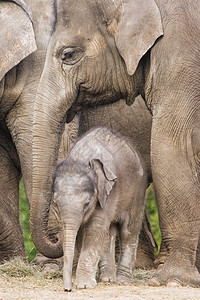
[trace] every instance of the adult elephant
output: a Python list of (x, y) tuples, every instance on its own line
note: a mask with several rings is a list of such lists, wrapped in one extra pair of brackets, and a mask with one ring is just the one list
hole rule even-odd
[[(15, 256), (26, 257), (21, 229), (19, 221), (19, 181), (23, 173), (26, 191), (29, 201), (31, 201), (32, 156), (32, 136), (33, 110), (34, 102), (37, 86), (39, 82), (45, 58), (47, 46), (53, 27), (55, 16), (53, 1), (44, 1), (38, 0), (25, 2), (20, 0), (15, 1), (0, 1), (0, 8), (1, 16), (0, 20), (1, 30), (0, 35), (3, 42), (0, 52), (0, 96), (1, 100), (0, 105), (1, 110), (0, 115), (0, 164), (2, 172), (0, 178), (1, 187), (0, 192), (0, 202), (1, 206), (0, 215), (0, 262)], [(142, 239), (140, 253), (140, 264), (152, 264), (153, 260), (153, 253), (151, 248), (146, 243), (146, 239), (142, 234)], [(51, 211), (51, 219), (49, 223), (49, 233), (53, 240), (59, 230), (58, 217), (56, 212), (53, 208)], [(65, 152), (68, 143), (76, 129), (71, 126), (69, 131), (64, 134), (68, 137), (63, 140), (60, 151)], [(150, 115), (145, 119), (148, 129), (145, 133), (149, 144), (150, 124)], [(141, 109), (138, 114), (145, 115)], [(36, 49), (35, 38), (37, 43), (37, 52)], [(16, 25), (16, 17), (19, 20)], [(104, 122), (108, 119), (106, 115)], [(59, 156), (63, 157), (63, 153)]]
[(41, 74), (45, 58), (46, 50), (54, 22), (53, 16), (53, 1), (33, 0), (29, 0), (25, 2), (21, 0), (13, 1), (0, 1), (0, 35), (1, 39), (0, 56), (0, 167), (1, 171), (0, 178), (0, 263), (14, 256), (19, 256), (26, 257), (22, 233), (19, 221), (19, 180), (23, 174), (27, 195), (30, 200), (31, 194), (32, 172), (32, 135), (33, 113), (33, 106), (37, 87)]
[[(82, 105), (92, 105), (95, 98), (95, 103), (104, 104), (123, 98), (131, 105), (135, 98), (140, 92), (152, 114), (151, 156), (153, 180), (158, 204), (161, 230), (169, 253), (167, 259), (162, 267), (158, 269), (152, 279), (152, 283), (156, 285), (169, 283), (200, 286), (200, 275), (195, 267), (197, 246), (199, 238), (200, 226), (199, 214), (200, 210), (199, 193), (200, 195), (199, 172), (200, 134), (198, 125), (200, 121), (199, 56), (200, 4), (198, 0), (190, 1), (137, 0), (95, 1), (83, 0), (76, 2), (59, 0), (56, 5), (57, 17), (51, 40), (49, 44), (46, 61), (39, 87), (35, 106), (33, 142), (34, 151), (33, 165), (33, 186), (31, 216), (32, 235), (37, 248), (43, 253), (52, 257), (62, 255), (62, 244), (59, 239), (56, 244), (49, 241), (47, 233), (48, 212), (51, 196), (52, 173), (56, 162), (57, 150), (60, 140), (60, 133), (63, 129), (67, 111), (73, 112)], [(49, 165), (48, 171), (42, 167)]]

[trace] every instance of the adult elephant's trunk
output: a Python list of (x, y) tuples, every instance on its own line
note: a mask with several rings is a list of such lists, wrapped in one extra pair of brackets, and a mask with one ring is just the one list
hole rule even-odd
[[(30, 220), (32, 237), (35, 245), (39, 252), (48, 257), (54, 258), (61, 257), (63, 253), (62, 248), (62, 243), (59, 239), (55, 244), (50, 240), (48, 234), (48, 218), (52, 194), (52, 178), (56, 164), (61, 137), (64, 128), (66, 111), (69, 108), (66, 101), (66, 96), (64, 93), (64, 82), (59, 82), (57, 78), (51, 79), (51, 76), (43, 74), (39, 86), (35, 104), (34, 113), (33, 136), (33, 183), (32, 192), (31, 213)], [(50, 71), (49, 74), (53, 74)]]
[(73, 219), (70, 223), (70, 220), (66, 220), (68, 221), (64, 223), (63, 233), (64, 235), (63, 249), (64, 253), (64, 266), (63, 270), (64, 290), (67, 291), (71, 291), (72, 285), (72, 272), (74, 255), (76, 239), (77, 233), (80, 226), (77, 226), (72, 223), (74, 223)]

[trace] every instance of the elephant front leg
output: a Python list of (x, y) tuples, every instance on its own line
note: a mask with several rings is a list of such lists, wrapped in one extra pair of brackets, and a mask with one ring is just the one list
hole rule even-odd
[[(158, 204), (160, 225), (163, 240), (168, 250), (168, 256), (162, 267), (158, 269), (151, 280), (151, 285), (181, 285), (200, 286), (200, 275), (195, 266), (197, 246), (199, 237), (200, 227), (200, 201), (199, 203), (200, 187), (198, 177), (198, 169), (195, 160), (194, 150), (191, 137), (191, 131), (187, 131), (179, 133), (175, 132), (180, 136), (170, 136), (173, 126), (167, 126), (163, 127), (161, 123), (164, 121), (161, 116), (158, 121), (154, 119), (152, 130), (152, 168), (155, 192)], [(177, 119), (175, 124), (179, 124)]]
[(109, 229), (109, 223), (106, 219), (102, 212), (95, 212), (93, 216), (85, 226), (84, 230), (84, 234), (82, 247), (80, 255), (76, 272), (76, 277), (75, 284), (76, 288), (92, 288), (97, 285), (96, 278), (96, 273), (99, 260), (103, 250), (104, 246), (105, 239)]
[(115, 257), (115, 253), (117, 229), (116, 225), (112, 224), (110, 227), (109, 232), (107, 235), (103, 252), (100, 259), (99, 266), (99, 281), (106, 282), (116, 282), (116, 274)]

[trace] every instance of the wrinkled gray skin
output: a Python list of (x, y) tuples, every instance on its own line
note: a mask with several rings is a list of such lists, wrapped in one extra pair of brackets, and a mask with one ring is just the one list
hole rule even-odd
[(53, 188), (54, 192), (53, 198), (57, 205), (60, 213), (63, 226), (63, 233), (64, 269), (63, 273), (64, 283), (64, 290), (71, 291), (72, 271), (75, 245), (77, 234), (81, 226), (84, 224), (84, 231), (81, 250), (76, 273), (76, 279), (75, 284), (77, 288), (93, 288), (96, 284), (96, 274), (98, 262), (103, 251), (105, 241), (108, 236), (110, 226), (118, 226), (121, 248), (120, 258), (117, 270), (117, 282), (122, 283), (132, 282), (132, 271), (135, 260), (139, 234), (141, 227), (144, 213), (145, 195), (147, 184), (147, 180), (143, 163), (136, 151), (127, 140), (118, 133), (115, 133), (105, 127), (97, 127), (84, 135), (77, 141), (67, 157), (58, 167), (55, 174), (55, 179)]
[[(47, 46), (54, 21), (53, 16), (53, 1), (35, 0), (27, 0), (26, 2), (19, 0), (15, 1), (0, 1), (0, 71), (0, 169), (1, 169), (0, 182), (0, 263), (14, 256), (26, 257), (21, 228), (19, 221), (19, 181), (22, 175), (29, 200), (31, 196), (32, 176), (32, 140), (33, 106), (37, 87), (41, 74), (45, 58)], [(36, 47), (37, 43), (37, 50), (35, 53)]]
[[(199, 125), (200, 120), (199, 89), (199, 52), (200, 4), (198, 0), (180, 0), (174, 1), (152, 0), (100, 1), (80, 0), (75, 2), (71, 0), (56, 0), (57, 19), (48, 49), (46, 61), (39, 87), (35, 108), (33, 137), (34, 157), (33, 185), (31, 217), (32, 236), (37, 247), (42, 253), (52, 256), (62, 255), (62, 244), (59, 240), (55, 245), (48, 240), (47, 229), (48, 212), (52, 194), (45, 191), (51, 190), (53, 170), (57, 159), (57, 150), (66, 114), (71, 106), (71, 111), (78, 109), (83, 103), (92, 105), (92, 100), (99, 104), (111, 102), (124, 97), (129, 105), (134, 101), (135, 96), (141, 93), (152, 114), (151, 157), (153, 178), (159, 213), (160, 225), (164, 241), (168, 250), (168, 257), (163, 266), (157, 270), (152, 279), (152, 285), (169, 284), (200, 285), (200, 275), (195, 267), (197, 246), (200, 232), (199, 171), (200, 138)], [(49, 165), (49, 169), (42, 168), (41, 163), (45, 166)], [(41, 151), (41, 144), (45, 145)]]

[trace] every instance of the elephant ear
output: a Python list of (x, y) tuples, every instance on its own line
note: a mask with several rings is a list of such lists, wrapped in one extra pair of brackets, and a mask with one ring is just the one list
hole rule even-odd
[(37, 49), (36, 45), (31, 16), (30, 10), (26, 4), (21, 0), (17, 0), (12, 2), (4, 1), (0, 1), (0, 42), (1, 40), (0, 49), (0, 82), (5, 74), (22, 60)]
[(120, 16), (112, 20), (108, 26), (108, 33), (109, 31), (113, 32), (113, 27), (117, 28), (114, 34), (117, 48), (120, 54), (126, 63), (127, 69), (129, 75), (133, 75), (137, 67), (139, 62), (142, 57), (150, 48), (161, 35), (163, 35), (163, 32), (161, 20), (161, 16), (158, 8), (154, 0), (123, 0), (120, 9)]
[(97, 190), (97, 196), (100, 204), (102, 208), (104, 208), (108, 195), (110, 194), (113, 187), (116, 181), (117, 177), (114, 173), (114, 170), (112, 170), (106, 166), (98, 159), (94, 159), (90, 161), (90, 166), (95, 177), (95, 181)]

